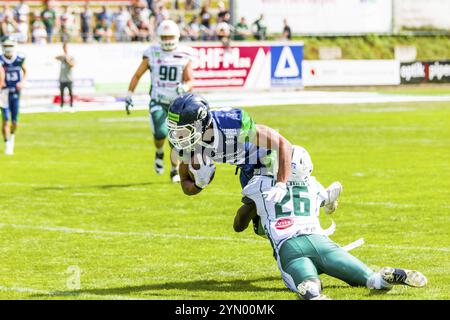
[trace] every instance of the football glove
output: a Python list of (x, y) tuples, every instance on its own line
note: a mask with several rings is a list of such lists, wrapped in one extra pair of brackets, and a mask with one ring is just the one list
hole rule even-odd
[(187, 85), (180, 83), (179, 83), (176, 88), (176, 91), (179, 96), (180, 96), (186, 93), (189, 89)]
[(330, 214), (334, 212), (337, 209), (338, 205), (338, 198), (343, 189), (342, 185), (338, 182), (334, 182), (326, 189), (328, 196), (328, 198), (325, 203), (324, 207), (324, 211), (326, 214)]
[(205, 162), (203, 162), (199, 157), (200, 168), (197, 170), (193, 168), (191, 162), (189, 165), (189, 169), (193, 176), (195, 181), (194, 182), (197, 187), (201, 189), (204, 189), (211, 181), (216, 169), (216, 167), (211, 159), (209, 159)]
[(130, 92), (128, 92), (127, 97), (125, 99), (125, 105), (126, 111), (128, 115), (131, 113), (130, 109), (134, 106), (132, 98), (132, 93)]
[(267, 191), (263, 192), (263, 196), (265, 197), (266, 201), (271, 201), (277, 203), (281, 202), (287, 192), (287, 188), (286, 183), (281, 182), (277, 182), (272, 188)]

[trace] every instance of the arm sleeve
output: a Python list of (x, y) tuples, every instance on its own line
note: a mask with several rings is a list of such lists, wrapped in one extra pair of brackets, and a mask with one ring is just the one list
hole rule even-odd
[(256, 124), (255, 122), (246, 111), (242, 110), (241, 127), (240, 133), (239, 136), (238, 141), (243, 143), (247, 141), (252, 141), (256, 136)]
[(328, 198), (328, 194), (326, 190), (320, 182), (318, 182), (316, 178), (312, 176), (310, 178), (310, 183), (315, 185), (321, 203), (326, 202)]

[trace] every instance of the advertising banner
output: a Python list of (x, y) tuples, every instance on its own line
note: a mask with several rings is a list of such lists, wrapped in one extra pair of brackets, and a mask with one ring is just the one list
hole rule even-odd
[(395, 26), (399, 29), (403, 27), (412, 28), (433, 28), (450, 30), (450, 21), (449, 17), (450, 7), (450, 1), (446, 0), (394, 0), (394, 12)]
[(207, 45), (193, 47), (197, 54), (194, 60), (194, 86), (198, 88), (213, 88), (236, 87), (255, 89), (266, 89), (272, 86), (283, 87), (298, 87), (302, 85), (302, 80), (301, 65), (303, 58), (303, 43), (289, 43), (289, 45), (269, 45), (271, 44), (241, 45), (228, 47)]
[(450, 83), (450, 60), (445, 61), (430, 61), (422, 62), (420, 61), (408, 63), (401, 63), (400, 70), (401, 83), (404, 84), (431, 83)]
[[(273, 86), (282, 87), (299, 87), (302, 83), (303, 42), (255, 42), (253, 43), (237, 43), (225, 48), (221, 43), (210, 43), (206, 44), (192, 43), (193, 53), (192, 57), (194, 72), (194, 87), (202, 90), (206, 89), (229, 88), (267, 89)], [(121, 91), (126, 92), (128, 84), (136, 69), (142, 61), (142, 54), (149, 44), (141, 43), (121, 44), (69, 44), (69, 53), (76, 59), (73, 74), (75, 80), (89, 79), (89, 82), (75, 82), (84, 86), (89, 86), (92, 90), (99, 85), (106, 85)], [(19, 45), (19, 51), (25, 54), (29, 81), (29, 90), (38, 93), (45, 87), (53, 92), (57, 92), (57, 82), (60, 64), (55, 57), (61, 53), (61, 45), (57, 44), (49, 45)], [(150, 87), (150, 78), (147, 73), (141, 80), (141, 84)]]
[(303, 63), (303, 80), (304, 86), (331, 86), (376, 85), (398, 85), (400, 82), (400, 62), (393, 60), (305, 60)]

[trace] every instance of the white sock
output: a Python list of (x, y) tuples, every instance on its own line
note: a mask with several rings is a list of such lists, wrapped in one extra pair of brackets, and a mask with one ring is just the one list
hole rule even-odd
[(14, 144), (15, 138), (15, 134), (11, 134), (10, 137), (10, 139), (8, 140), (10, 140), (12, 144)]
[(381, 289), (388, 290), (392, 288), (392, 285), (387, 282), (384, 280), (379, 272), (376, 272), (372, 274), (372, 275), (367, 281), (367, 282), (366, 286), (370, 289), (374, 289), (381, 290)]
[(164, 149), (162, 146), (161, 148), (157, 148), (156, 153), (160, 154), (164, 153)]

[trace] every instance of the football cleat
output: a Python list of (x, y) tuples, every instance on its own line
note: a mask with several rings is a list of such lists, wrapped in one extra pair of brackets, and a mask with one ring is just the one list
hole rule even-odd
[(407, 285), (413, 287), (424, 287), (427, 283), (427, 278), (421, 273), (417, 271), (397, 268), (384, 267), (379, 271), (383, 279), (390, 284), (395, 285)]
[(173, 169), (172, 171), (171, 169), (170, 175), (171, 181), (174, 183), (179, 183), (180, 181), (180, 177), (178, 173), (178, 170), (177, 169)]
[(330, 214), (334, 212), (337, 209), (338, 205), (338, 199), (343, 189), (342, 185), (338, 182), (334, 182), (326, 189), (328, 196), (328, 198), (324, 207), (324, 210), (326, 214)]
[(13, 155), (14, 153), (14, 146), (13, 141), (9, 140), (7, 142), (6, 140), (5, 150), (5, 154), (8, 155)]
[(155, 156), (154, 167), (155, 171), (158, 175), (162, 175), (164, 171), (164, 153), (156, 153)]
[(309, 280), (305, 280), (297, 286), (299, 297), (303, 300), (331, 300), (329, 297), (321, 294), (321, 290), (320, 286), (317, 282)]

